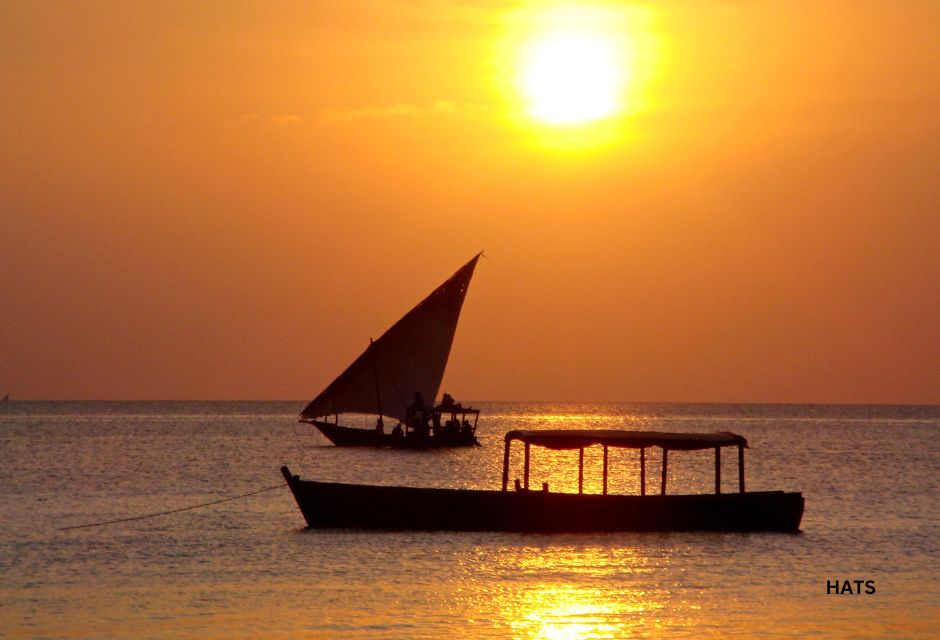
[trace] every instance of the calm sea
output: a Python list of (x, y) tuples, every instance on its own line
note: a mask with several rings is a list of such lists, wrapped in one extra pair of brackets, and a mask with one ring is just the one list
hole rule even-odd
[[(480, 448), (424, 452), (337, 449), (295, 418), (303, 402), (12, 402), (0, 403), (0, 636), (7, 638), (710, 638), (928, 638), (940, 632), (940, 407), (498, 403), (481, 403)], [(746, 463), (748, 490), (801, 490), (807, 500), (801, 535), (712, 533), (552, 535), (491, 533), (308, 531), (286, 487), (203, 508), (105, 526), (67, 530), (59, 528), (187, 507), (282, 484), (278, 466), (288, 462), (293, 472), (311, 479), (420, 486), (499, 488), (504, 431), (542, 426), (738, 432), (749, 439)], [(712, 490), (713, 454), (676, 452), (668, 458), (670, 493)], [(534, 452), (532, 479), (558, 490), (577, 487), (577, 454)], [(616, 492), (637, 492), (637, 452), (611, 452), (611, 483)], [(827, 593), (827, 583), (870, 581), (875, 593)], [(598, 489), (600, 452), (587, 451), (586, 490)], [(726, 492), (736, 489), (736, 453), (728, 451), (723, 459)], [(648, 472), (656, 479), (658, 458), (652, 457)]]

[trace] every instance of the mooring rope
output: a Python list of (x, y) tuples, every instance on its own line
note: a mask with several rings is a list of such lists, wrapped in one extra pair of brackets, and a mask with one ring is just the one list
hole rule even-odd
[(279, 484), (240, 495), (176, 509), (143, 515), (112, 520), (58, 528), (57, 530), (68, 530), (106, 525), (150, 518), (209, 506), (243, 498), (284, 487), (286, 483)]

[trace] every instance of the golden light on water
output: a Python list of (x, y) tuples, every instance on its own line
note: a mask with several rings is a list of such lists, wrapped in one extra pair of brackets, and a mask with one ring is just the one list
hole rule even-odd
[(521, 600), (506, 604), (510, 607), (507, 614), (516, 637), (538, 640), (573, 640), (628, 637), (635, 626), (641, 624), (654, 612), (663, 606), (661, 600), (642, 593), (623, 589), (609, 591), (599, 588), (579, 588), (563, 585), (552, 585), (546, 584), (526, 591)]
[(540, 594), (547, 604), (536, 610), (528, 612), (525, 617), (526, 621), (534, 627), (534, 638), (549, 640), (574, 640), (584, 638), (610, 638), (617, 637), (622, 625), (613, 623), (610, 618), (618, 611), (608, 602), (580, 600), (582, 594), (573, 594), (571, 598), (565, 590), (548, 590)]
[(512, 631), (511, 637), (521, 640), (576, 640), (639, 637), (662, 637), (667, 630), (660, 616), (664, 609), (676, 612), (681, 625), (697, 616), (700, 603), (674, 593), (661, 578), (671, 561), (663, 554), (649, 554), (649, 548), (636, 548), (621, 539), (619, 545), (610, 545), (610, 539), (588, 541), (581, 537), (574, 542), (503, 548), (499, 555), (501, 570), (508, 576), (525, 576), (525, 581), (519, 584), (508, 583), (492, 600), (499, 612), (499, 616)]

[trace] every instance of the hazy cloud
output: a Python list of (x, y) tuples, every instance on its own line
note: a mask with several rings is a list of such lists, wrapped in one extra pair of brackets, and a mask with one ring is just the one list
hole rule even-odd
[(303, 121), (303, 118), (295, 114), (260, 115), (255, 113), (247, 113), (225, 121), (230, 127), (254, 127), (274, 129), (279, 129), (295, 125)]
[(373, 119), (412, 118), (424, 115), (440, 114), (445, 115), (457, 115), (461, 113), (477, 113), (486, 109), (484, 106), (467, 103), (460, 103), (449, 100), (438, 100), (428, 105), (422, 106), (406, 103), (396, 103), (384, 105), (370, 105), (356, 108), (340, 109), (329, 108), (321, 111), (319, 115), (323, 121), (346, 122), (367, 119)]

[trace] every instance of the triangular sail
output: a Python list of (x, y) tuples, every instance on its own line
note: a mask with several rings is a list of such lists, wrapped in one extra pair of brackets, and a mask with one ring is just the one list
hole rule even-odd
[(451, 348), (464, 298), (480, 254), (478, 254), (376, 340), (341, 374), (302, 411), (301, 419), (309, 420), (333, 414), (350, 412), (379, 414), (406, 421), (406, 406), (414, 403), (416, 391), (428, 405), (433, 403), (439, 390)]

